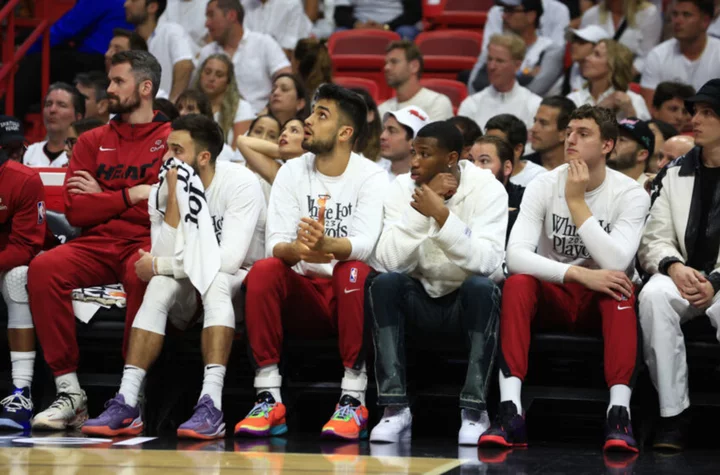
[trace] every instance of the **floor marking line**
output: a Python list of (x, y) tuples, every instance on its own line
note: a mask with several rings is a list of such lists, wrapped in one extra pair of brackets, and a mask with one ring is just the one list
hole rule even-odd
[(425, 472), (425, 475), (441, 475), (457, 467), (458, 467), (467, 462), (467, 460), (454, 460), (433, 469), (429, 471)]

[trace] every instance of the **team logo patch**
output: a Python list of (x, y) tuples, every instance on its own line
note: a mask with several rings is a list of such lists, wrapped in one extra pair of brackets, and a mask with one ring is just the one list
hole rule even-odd
[(357, 268), (353, 267), (350, 271), (350, 275), (349, 279), (351, 283), (355, 283), (357, 282), (357, 278), (358, 272)]
[(37, 209), (38, 213), (37, 224), (40, 225), (44, 223), (45, 221), (46, 214), (46, 210), (44, 201), (41, 201), (37, 203)]

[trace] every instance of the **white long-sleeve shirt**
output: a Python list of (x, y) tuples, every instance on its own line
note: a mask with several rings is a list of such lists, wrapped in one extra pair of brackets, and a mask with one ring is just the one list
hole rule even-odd
[[(265, 200), (258, 180), (250, 170), (242, 166), (227, 162), (216, 162), (215, 175), (210, 185), (205, 191), (206, 200), (220, 248), (221, 262), (220, 272), (244, 277), (254, 262), (264, 257), (264, 234), (266, 222), (266, 211)], [(173, 275), (177, 278), (184, 277), (178, 269), (173, 269), (173, 255), (177, 230), (163, 221), (161, 226), (151, 226), (152, 248), (151, 254), (157, 258), (158, 273)]]
[(387, 112), (394, 112), (409, 106), (413, 106), (418, 107), (428, 114), (430, 122), (445, 120), (453, 117), (453, 107), (451, 101), (446, 95), (438, 93), (427, 88), (421, 88), (418, 93), (406, 102), (398, 103), (397, 97), (390, 98), (377, 107), (381, 117)]
[(547, 282), (562, 283), (566, 272), (573, 265), (596, 269), (603, 269), (625, 271), (632, 275), (634, 258), (638, 248), (650, 202), (647, 192), (634, 180), (616, 171), (606, 168), (606, 178), (599, 188), (585, 194), (585, 200), (593, 215), (579, 228), (574, 224), (566, 202), (565, 193), (568, 165), (564, 165), (540, 176), (530, 183), (524, 194), (519, 215), (512, 229), (507, 248), (507, 264), (511, 274), (529, 274)]
[[(375, 163), (352, 152), (347, 166), (342, 175), (332, 177), (321, 174), (315, 167), (315, 154), (307, 153), (300, 157), (286, 162), (278, 171), (271, 190), (266, 231), (266, 255), (272, 256), (274, 247), (281, 243), (292, 243), (296, 238), (299, 223), (303, 217), (317, 218), (324, 212), (325, 235), (335, 238), (348, 238), (352, 247), (349, 260), (366, 261), (370, 258), (382, 228), (382, 208), (383, 198), (388, 186), (387, 173)], [(301, 261), (294, 268), (299, 274), (323, 277), (331, 277), (336, 260), (329, 264), (312, 264)]]
[(516, 81), (512, 89), (506, 93), (499, 92), (491, 85), (479, 92), (468, 97), (461, 103), (457, 115), (472, 118), (484, 131), (486, 122), (496, 115), (505, 113), (514, 115), (524, 122), (527, 128), (531, 128), (534, 122), (534, 117), (543, 99), (522, 86)]
[(456, 194), (445, 203), (451, 212), (441, 229), (435, 220), (418, 213), (410, 204), (416, 186), (408, 174), (399, 175), (392, 185), (384, 204), (383, 230), (376, 249), (375, 258), (382, 268), (388, 271), (409, 273), (413, 277), (420, 280), (429, 296), (435, 298), (454, 292), (471, 275), (491, 276), (497, 280), (502, 277), (505, 235), (508, 221), (507, 194), (503, 185), (487, 170), (479, 169), (467, 161), (461, 161), (459, 165), (461, 173), (460, 181)]
[(258, 0), (243, 0), (242, 4), (245, 9), (244, 27), (252, 31), (268, 34), (274, 38), (283, 49), (294, 50), (298, 40), (310, 37), (313, 25), (305, 13), (302, 2), (295, 0), (269, 0), (265, 2)]

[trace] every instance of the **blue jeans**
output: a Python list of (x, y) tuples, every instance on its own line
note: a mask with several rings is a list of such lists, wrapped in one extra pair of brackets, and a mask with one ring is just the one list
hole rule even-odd
[(460, 395), (460, 408), (485, 410), (487, 386), (496, 352), (501, 294), (500, 288), (488, 278), (472, 275), (455, 291), (443, 297), (433, 298), (429, 296), (420, 282), (405, 274), (395, 273), (378, 274), (367, 287), (368, 299), (365, 310), (369, 312), (376, 355), (375, 368), (380, 406), (408, 405), (406, 382), (405, 347), (406, 325), (428, 334), (440, 333), (457, 335), (469, 349), (469, 358), (465, 382)]

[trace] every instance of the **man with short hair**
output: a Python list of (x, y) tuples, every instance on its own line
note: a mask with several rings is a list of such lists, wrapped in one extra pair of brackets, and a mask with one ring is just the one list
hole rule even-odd
[(500, 406), (492, 425), (479, 439), (480, 446), (527, 447), (527, 434), (521, 400), (522, 382), (527, 372), (531, 328), (542, 325), (602, 332), (604, 344), (604, 372), (610, 395), (605, 430), (605, 450), (639, 451), (631, 427), (629, 406), (637, 359), (637, 324), (634, 289), (630, 277), (634, 270), (634, 259), (649, 206), (649, 196), (637, 182), (607, 167), (606, 161), (617, 140), (617, 124), (612, 111), (584, 104), (571, 114), (565, 145), (567, 164), (537, 178), (526, 189), (521, 208), (507, 247), (507, 265), (511, 275), (504, 284), (501, 309), (499, 366)]
[(462, 148), (462, 136), (454, 126), (446, 122), (436, 122), (421, 128), (414, 141), (411, 173), (396, 178), (384, 203), (384, 225), (375, 253), (376, 259), (387, 272), (374, 277), (369, 284), (367, 311), (372, 323), (379, 405), (386, 406), (381, 420), (372, 431), (370, 442), (397, 442), (410, 438), (412, 423), (405, 378), (404, 350), (407, 332), (411, 329), (427, 334), (445, 333), (462, 339), (469, 352), (466, 378), (460, 395), (461, 421), (458, 444), (476, 446), (479, 435), (490, 425), (486, 407), (487, 386), (495, 352), (500, 295), (500, 289), (493, 279), (501, 280), (507, 217), (507, 196), (501, 184), (490, 173), (458, 159)]
[(538, 176), (547, 172), (545, 168), (531, 161), (521, 159), (524, 153), (527, 141), (527, 129), (522, 121), (516, 117), (510, 114), (500, 114), (490, 119), (486, 125), (486, 135), (497, 136), (507, 141), (513, 149), (514, 155), (514, 161), (512, 173), (510, 181), (518, 185), (525, 186)]
[(554, 96), (543, 99), (534, 119), (534, 123), (530, 130), (530, 143), (535, 153), (524, 156), (525, 160), (541, 165), (546, 169), (550, 171), (565, 163), (564, 154), (564, 145), (567, 125), (571, 114), (576, 108), (575, 102), (565, 97), (559, 96)]
[(430, 121), (425, 111), (417, 107), (411, 106), (392, 112), (386, 112), (383, 117), (383, 131), (380, 137), (380, 144), (381, 158), (378, 164), (387, 170), (391, 180), (410, 171), (412, 143), (418, 131)]
[(108, 73), (112, 65), (112, 57), (117, 53), (125, 51), (133, 50), (148, 51), (147, 43), (137, 32), (120, 28), (113, 29), (113, 36), (105, 53), (105, 69)]
[(649, 178), (646, 173), (648, 163), (655, 148), (655, 136), (646, 121), (642, 121), (634, 117), (621, 120), (618, 124), (619, 131), (616, 145), (607, 162), (607, 166), (635, 180), (643, 187)]
[(152, 183), (156, 182), (170, 127), (165, 116), (153, 112), (152, 101), (158, 90), (161, 72), (159, 63), (150, 53), (139, 51), (126, 51), (113, 56), (108, 91), (109, 111), (117, 116), (109, 124), (81, 134), (73, 148), (73, 158), (67, 170), (64, 193), (66, 219), (71, 225), (83, 228), (82, 236), (40, 255), (30, 263), (28, 275), (28, 289), (31, 310), (44, 356), (55, 378), (57, 393), (55, 403), (33, 419), (33, 428), (51, 430), (79, 429), (87, 418), (87, 398), (78, 381), (77, 372), (79, 361), (75, 319), (70, 295), (74, 289), (121, 282), (127, 295), (124, 347), (127, 343), (132, 322), (142, 301), (146, 285), (134, 272), (141, 250), (148, 251), (150, 246), (150, 227), (147, 201)]
[(482, 168), (490, 170), (498, 180), (503, 184), (508, 195), (508, 226), (506, 238), (506, 243), (509, 238), (510, 233), (519, 213), (521, 202), (525, 191), (525, 187), (515, 184), (510, 181), (510, 176), (512, 175), (514, 160), (514, 154), (512, 146), (506, 140), (496, 136), (491, 135), (487, 135), (477, 139), (470, 152), (468, 160), (476, 166)]
[(423, 57), (417, 45), (407, 40), (391, 42), (386, 49), (386, 54), (384, 72), (387, 84), (395, 91), (395, 96), (379, 105), (378, 110), (382, 116), (387, 112), (394, 111), (410, 106), (415, 106), (427, 112), (431, 122), (448, 119), (453, 116), (453, 108), (450, 100), (447, 96), (421, 86), (420, 81), (424, 66)]
[(65, 83), (55, 83), (50, 85), (43, 108), (43, 121), (47, 134), (46, 140), (32, 144), (28, 148), (23, 158), (23, 164), (32, 167), (65, 167), (69, 163), (65, 151), (65, 142), (72, 123), (83, 118), (85, 114), (85, 100), (81, 94), (75, 87)]
[(12, 393), (0, 402), (0, 430), (29, 430), (33, 411), (31, 392), (35, 359), (35, 336), (27, 289), (27, 266), (42, 249), (45, 241), (46, 229), (44, 188), (39, 173), (21, 164), (24, 140), (20, 121), (12, 117), (0, 116), (0, 293), (7, 309), (7, 336), (11, 363)]
[(252, 106), (255, 113), (259, 112), (267, 105), (272, 87), (272, 78), (280, 74), (292, 72), (289, 61), (278, 43), (269, 35), (248, 30), (243, 27), (244, 10), (239, 0), (209, 0), (206, 9), (206, 25), (213, 42), (202, 48), (195, 64), (199, 67), (209, 55), (223, 53), (230, 57), (234, 66), (237, 85), (241, 94)]
[(715, 14), (714, 0), (676, 0), (672, 7), (671, 20), (673, 37), (652, 49), (647, 57), (641, 79), (642, 94), (648, 106), (652, 105), (654, 92), (661, 82), (672, 81), (691, 85), (697, 90), (710, 79), (720, 77), (720, 39), (708, 35), (707, 31), (711, 21)]
[(282, 434), (287, 431), (285, 411), (281, 396), (282, 379), (278, 366), (282, 351), (284, 331), (311, 336), (337, 335), (345, 373), (341, 383), (341, 398), (331, 419), (322, 429), (323, 436), (351, 440), (367, 437), (368, 412), (365, 401), (367, 378), (363, 340), (364, 316), (364, 283), (371, 269), (366, 263), (370, 258), (382, 228), (382, 200), (388, 185), (385, 170), (351, 151), (367, 125), (367, 110), (362, 96), (333, 84), (324, 84), (316, 92), (312, 114), (305, 122), (303, 146), (309, 153), (289, 161), (277, 172), (270, 198), (266, 231), (266, 254), (272, 256), (254, 264), (244, 283), (246, 289), (245, 316), (248, 343), (254, 366), (257, 403), (244, 419), (235, 426), (235, 434), (259, 437)]
[[(543, 14), (543, 0), (521, 0), (517, 2), (508, 2), (503, 5), (503, 24), (505, 32), (512, 33), (519, 36), (525, 44), (526, 50), (517, 79), (520, 84), (539, 96), (544, 96), (559, 78), (562, 74), (565, 51), (565, 45), (556, 44), (552, 39), (538, 34), (540, 18)], [(468, 89), (470, 93), (478, 92), (489, 85), (487, 70), (488, 49), (484, 49), (481, 53), (470, 75), (468, 82)]]
[(640, 313), (645, 359), (651, 379), (658, 393), (661, 419), (653, 445), (656, 449), (683, 450), (688, 440), (690, 419), (689, 408), (688, 369), (682, 323), (707, 314), (716, 331), (720, 326), (720, 305), (718, 298), (720, 287), (720, 228), (717, 221), (717, 211), (720, 207), (720, 159), (717, 151), (720, 146), (720, 79), (713, 79), (700, 88), (697, 94), (685, 103), (691, 114), (696, 146), (686, 154), (663, 169), (656, 178), (651, 212), (643, 235), (638, 254), (640, 265), (652, 276), (640, 294)]
[(75, 79), (75, 86), (80, 93), (85, 99), (85, 118), (96, 118), (104, 123), (108, 123), (110, 118), (108, 107), (107, 89), (109, 85), (109, 81), (105, 73), (98, 71), (78, 74)]
[(680, 132), (688, 131), (690, 124), (690, 114), (686, 110), (684, 101), (695, 95), (695, 89), (689, 85), (676, 82), (661, 82), (656, 88), (653, 95), (651, 111), (653, 119), (660, 120), (671, 125)]
[(476, 122), (469, 118), (464, 116), (455, 116), (446, 120), (456, 127), (461, 133), (463, 137), (463, 150), (460, 159), (463, 160), (468, 159), (468, 155), (472, 146), (478, 138), (482, 137), (483, 134), (481, 129)]
[[(265, 204), (263, 192), (257, 179), (248, 169), (225, 162), (215, 162), (225, 143), (222, 132), (212, 119), (195, 113), (175, 120), (168, 138), (168, 150), (163, 160), (174, 158), (192, 167), (202, 182), (208, 211), (212, 221), (206, 224), (219, 243), (220, 267), (202, 297), (203, 313), (202, 350), (205, 372), (202, 390), (193, 416), (177, 429), (178, 437), (212, 439), (225, 437), (225, 426), (222, 408), (222, 390), (225, 373), (234, 335), (235, 321), (232, 300), (252, 264), (264, 255)], [(159, 355), (162, 348), (169, 313), (174, 328), (186, 329), (198, 310), (196, 288), (174, 256), (178, 230), (182, 222), (176, 189), (184, 171), (171, 167), (166, 173), (167, 204), (164, 210), (158, 210), (151, 201), (152, 251), (143, 255), (135, 267), (138, 278), (149, 283), (143, 301), (134, 321), (120, 389), (99, 417), (86, 421), (82, 429), (85, 434), (105, 436), (137, 435), (144, 429), (138, 402), (138, 397), (147, 372)], [(185, 237), (187, 245), (194, 245)]]
[(685, 135), (677, 135), (665, 141), (658, 161), (656, 173), (665, 168), (665, 166), (674, 161), (678, 158), (688, 153), (695, 145), (695, 140), (693, 137)]
[(174, 102), (183, 91), (188, 88), (194, 68), (193, 60), (194, 56), (191, 39), (179, 24), (167, 22), (158, 23), (158, 19), (164, 11), (168, 0), (126, 0), (125, 4), (126, 18), (131, 24), (135, 25), (136, 31), (147, 43), (148, 51), (159, 61), (162, 71), (160, 87), (161, 97), (165, 97)]
[(522, 39), (512, 34), (494, 35), (488, 46), (488, 57), (487, 68), (490, 85), (481, 91), (467, 97), (461, 104), (458, 110), (458, 115), (466, 116), (472, 119), (483, 129), (490, 118), (500, 113), (505, 113), (514, 115), (522, 120), (529, 129), (532, 125), (534, 116), (543, 99), (518, 83), (516, 73), (520, 70), (525, 54), (526, 47)]

